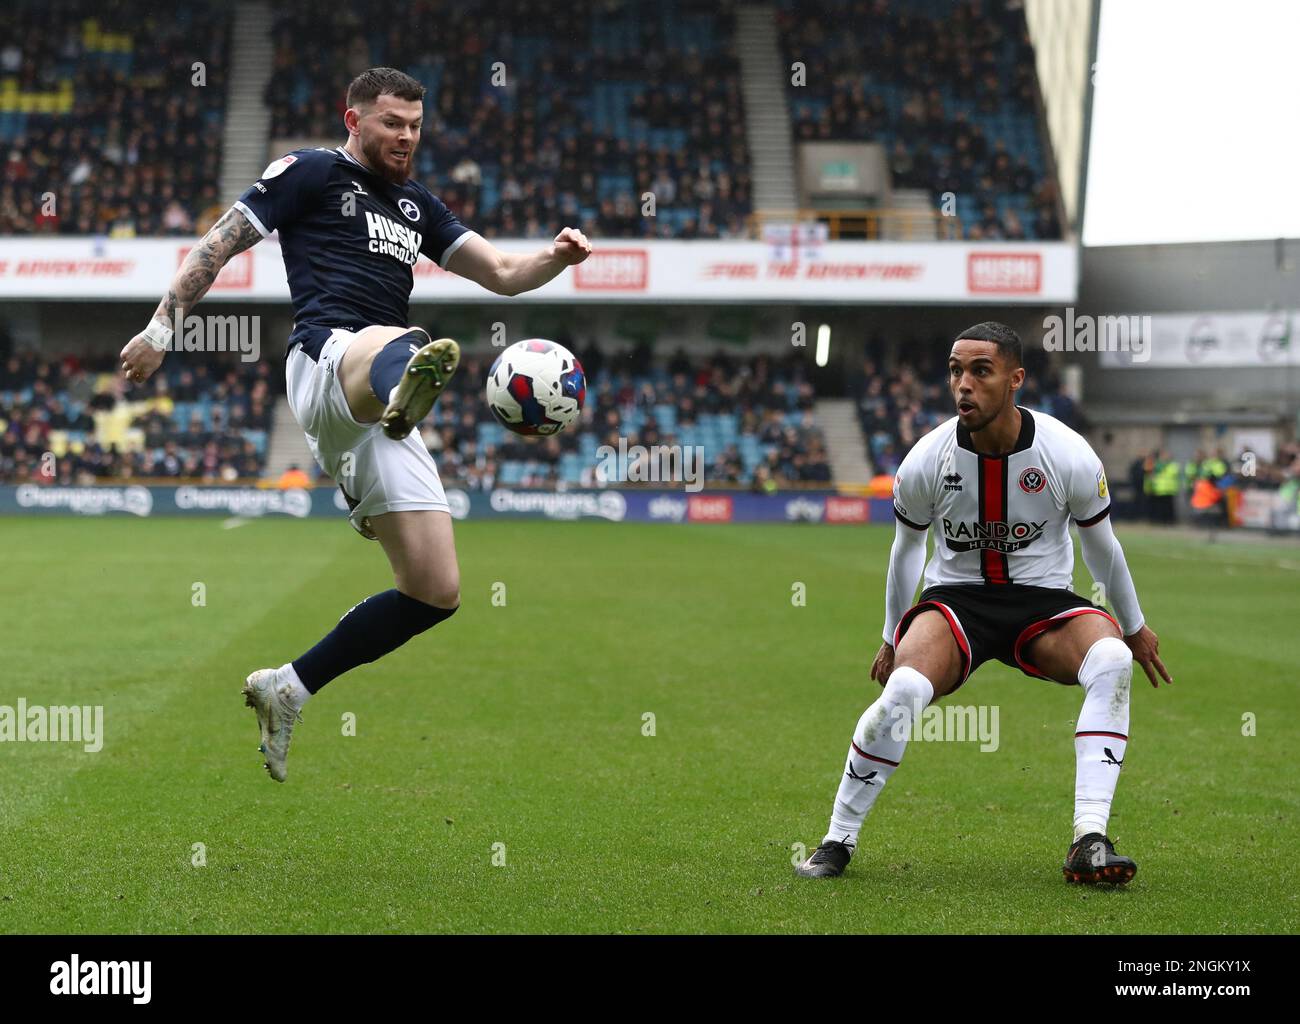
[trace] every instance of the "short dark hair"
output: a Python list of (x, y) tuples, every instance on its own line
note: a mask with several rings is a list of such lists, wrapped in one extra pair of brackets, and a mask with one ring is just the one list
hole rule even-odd
[(380, 95), (392, 95), (399, 99), (411, 101), (423, 100), (426, 90), (417, 80), (397, 69), (385, 67), (370, 68), (358, 76), (350, 83), (346, 97), (346, 106), (350, 108), (375, 102)]
[(1001, 355), (1010, 360), (1013, 366), (1023, 366), (1023, 346), (1020, 338), (1014, 329), (1003, 323), (992, 321), (985, 321), (970, 327), (960, 332), (955, 340), (974, 340), (991, 342), (996, 345)]

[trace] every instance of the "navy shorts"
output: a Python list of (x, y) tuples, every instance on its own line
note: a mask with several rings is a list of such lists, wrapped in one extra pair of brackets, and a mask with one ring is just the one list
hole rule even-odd
[(975, 584), (933, 586), (923, 591), (918, 602), (902, 618), (895, 632), (894, 643), (895, 649), (913, 619), (924, 610), (935, 609), (944, 615), (960, 650), (963, 666), (956, 689), (985, 661), (996, 659), (1035, 678), (1046, 679), (1025, 657), (1024, 650), (1033, 639), (1078, 615), (1099, 614), (1115, 622), (1107, 611), (1070, 590), (1014, 584), (995, 585)]

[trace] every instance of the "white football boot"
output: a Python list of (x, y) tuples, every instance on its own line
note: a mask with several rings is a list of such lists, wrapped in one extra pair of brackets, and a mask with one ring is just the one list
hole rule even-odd
[(242, 690), (247, 705), (255, 710), (261, 735), (260, 751), (265, 755), (265, 767), (273, 780), (283, 783), (287, 776), (286, 758), (294, 724), (302, 718), (291, 699), (289, 683), (278, 683), (276, 669), (256, 670), (248, 676)]
[(460, 357), (459, 345), (451, 338), (441, 338), (416, 349), (409, 360), (401, 379), (392, 392), (380, 421), (383, 431), (390, 438), (401, 441), (423, 420), (456, 371)]

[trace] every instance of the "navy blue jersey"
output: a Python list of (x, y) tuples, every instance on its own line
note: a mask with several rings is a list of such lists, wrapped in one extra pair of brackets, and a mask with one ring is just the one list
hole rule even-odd
[(290, 349), (297, 343), (315, 360), (333, 327), (356, 331), (374, 324), (407, 326), (414, 265), (421, 253), (444, 267), (451, 254), (473, 234), (427, 188), (411, 180), (399, 187), (376, 175), (341, 149), (299, 149), (271, 163), (235, 205), (264, 237), (278, 230), (295, 316)]

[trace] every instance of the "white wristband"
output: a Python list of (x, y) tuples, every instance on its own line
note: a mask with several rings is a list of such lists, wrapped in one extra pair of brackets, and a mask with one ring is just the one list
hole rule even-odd
[(158, 351), (168, 350), (174, 334), (174, 330), (157, 320), (152, 320), (141, 335), (147, 340), (151, 347)]

